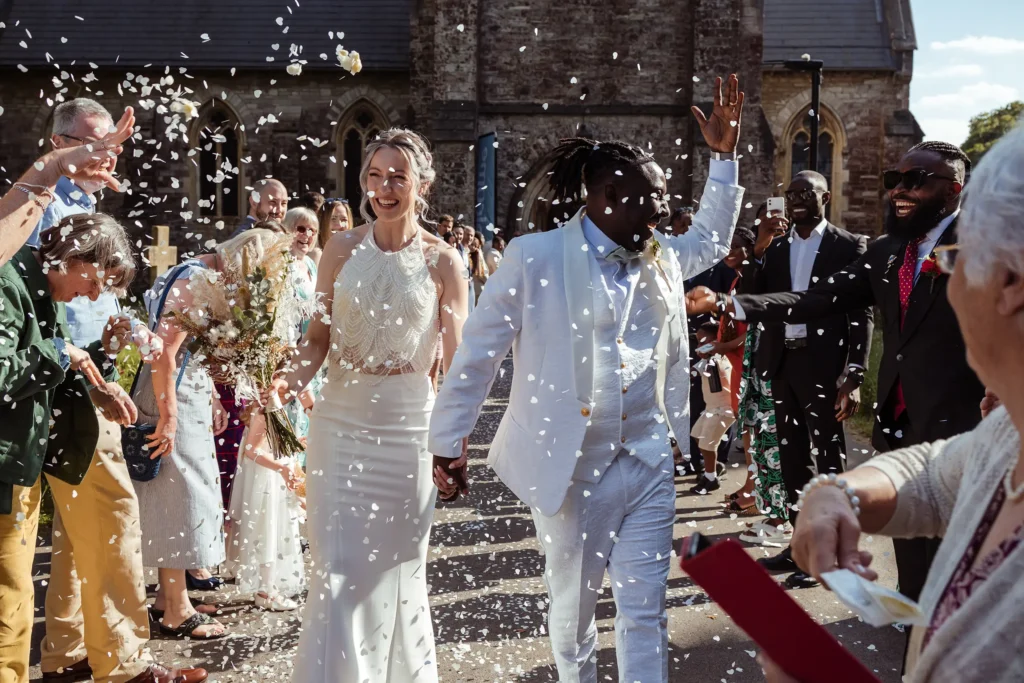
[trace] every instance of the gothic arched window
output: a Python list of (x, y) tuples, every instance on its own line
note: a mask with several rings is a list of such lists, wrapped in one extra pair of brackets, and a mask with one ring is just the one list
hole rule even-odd
[[(812, 122), (809, 108), (804, 113), (800, 125), (796, 126), (790, 142), (790, 180), (800, 172), (810, 169), (810, 147)], [(819, 120), (818, 151), (817, 171), (826, 178), (830, 190), (835, 198), (838, 194), (838, 189), (833, 172), (836, 149), (835, 136), (831, 129), (829, 120), (823, 115)], [(832, 219), (831, 202), (826, 208), (826, 218)]]
[(339, 156), (342, 161), (339, 182), (339, 189), (342, 197), (348, 200), (358, 218), (362, 194), (359, 176), (364, 159), (363, 155), (367, 144), (373, 140), (381, 130), (389, 125), (377, 108), (365, 101), (360, 101), (351, 107), (342, 119), (339, 129)]
[(201, 216), (218, 217), (234, 217), (240, 215), (243, 196), (239, 164), (240, 154), (240, 139), (237, 120), (229, 110), (215, 102), (200, 119), (196, 141), (198, 149), (198, 165), (197, 202)]

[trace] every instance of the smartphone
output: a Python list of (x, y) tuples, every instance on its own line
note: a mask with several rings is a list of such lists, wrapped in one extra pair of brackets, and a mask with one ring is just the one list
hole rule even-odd
[(707, 343), (697, 348), (696, 351), (699, 353), (709, 353), (715, 349), (715, 345), (712, 343)]
[(784, 197), (770, 197), (767, 201), (767, 210), (769, 215), (785, 215), (785, 201)]
[(712, 543), (709, 539), (698, 532), (695, 532), (688, 537), (677, 540), (676, 553), (681, 564), (691, 559), (701, 552), (711, 547)]

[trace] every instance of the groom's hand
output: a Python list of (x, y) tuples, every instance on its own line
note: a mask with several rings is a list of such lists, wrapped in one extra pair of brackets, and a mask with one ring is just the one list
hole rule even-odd
[(452, 502), (457, 500), (460, 493), (468, 496), (468, 453), (464, 451), (462, 455), (456, 459), (447, 458), (435, 455), (433, 457), (433, 473), (434, 482), (440, 493), (442, 502)]
[(723, 81), (720, 77), (715, 80), (713, 110), (710, 118), (706, 117), (698, 107), (692, 107), (692, 111), (697, 120), (705, 140), (712, 151), (728, 154), (735, 152), (738, 143), (744, 99), (744, 93), (740, 91), (737, 76), (732, 74), (723, 88)]

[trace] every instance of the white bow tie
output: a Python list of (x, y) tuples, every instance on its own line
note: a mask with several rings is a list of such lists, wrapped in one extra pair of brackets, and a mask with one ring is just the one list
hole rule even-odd
[(605, 259), (614, 262), (629, 263), (639, 259), (643, 256), (643, 252), (630, 251), (624, 247), (620, 246), (615, 249), (605, 256)]

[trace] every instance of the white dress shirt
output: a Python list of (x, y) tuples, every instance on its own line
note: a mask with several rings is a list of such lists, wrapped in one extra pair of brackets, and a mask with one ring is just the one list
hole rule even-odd
[(921, 272), (924, 261), (929, 257), (946, 230), (961, 212), (959, 207), (954, 212), (941, 221), (927, 233), (918, 248), (918, 257), (915, 266), (915, 285)]
[[(813, 229), (807, 239), (803, 239), (794, 228), (791, 232), (790, 238), (790, 261), (791, 291), (798, 292), (806, 291), (811, 285), (811, 275), (816, 256), (819, 250), (823, 235), (828, 223), (823, 218), (820, 223)], [(807, 337), (807, 324), (786, 324), (785, 337), (789, 339), (801, 339)]]

